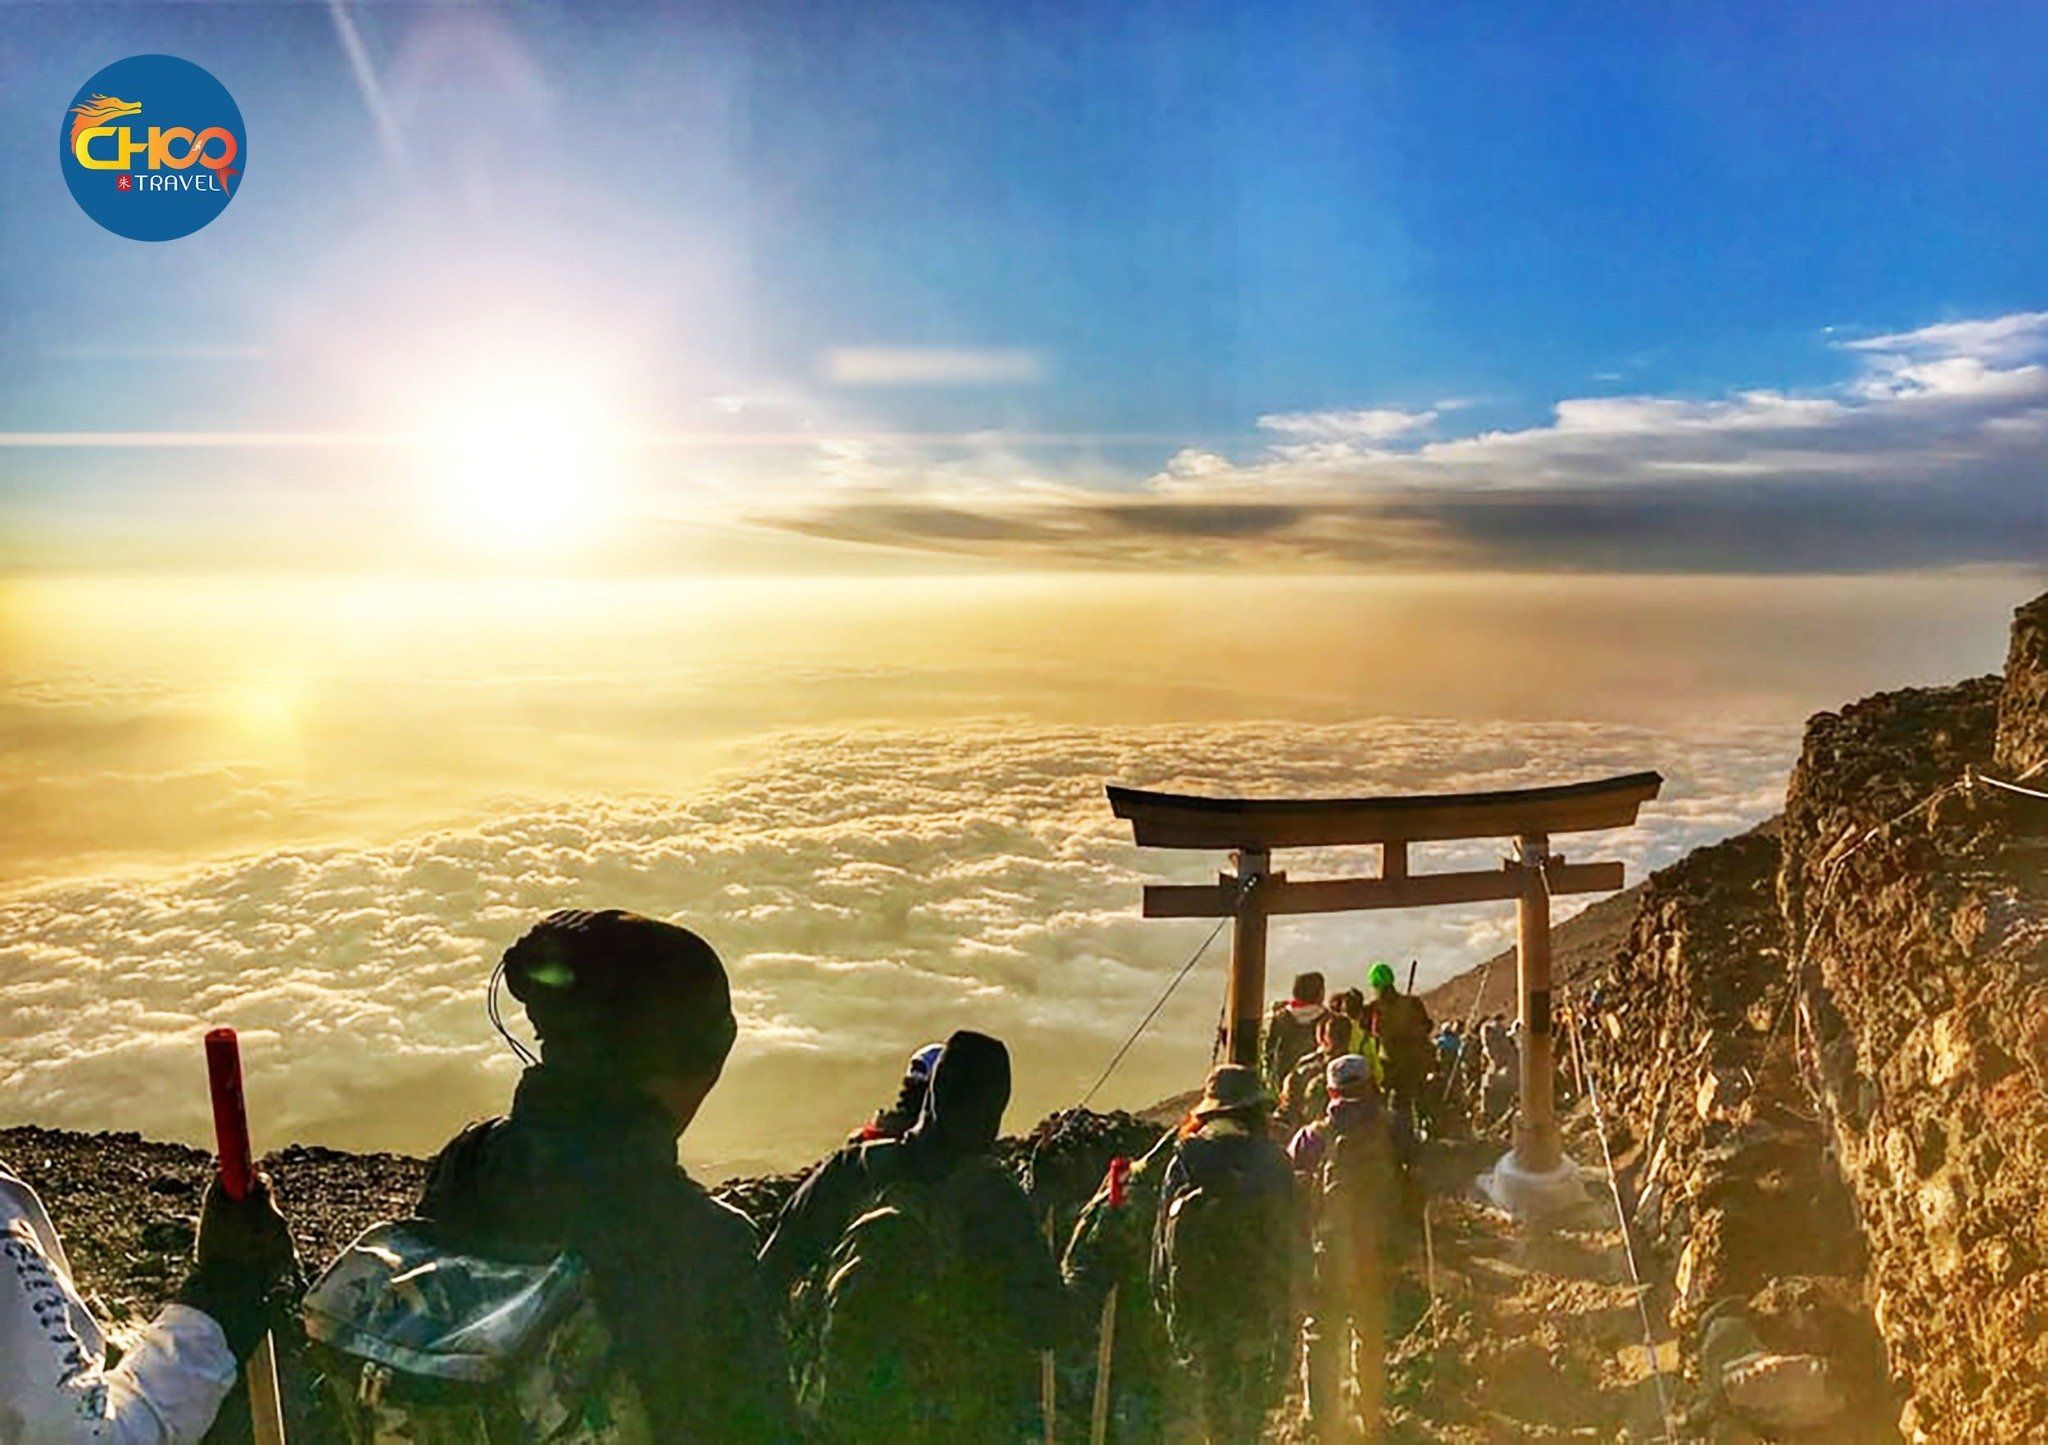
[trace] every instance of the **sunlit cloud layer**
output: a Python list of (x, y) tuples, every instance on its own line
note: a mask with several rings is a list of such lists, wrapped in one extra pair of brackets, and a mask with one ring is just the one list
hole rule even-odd
[[(1020, 1061), (1014, 1125), (1074, 1099), (1208, 926), (1140, 920), (1135, 901), (1144, 878), (1207, 876), (1221, 859), (1138, 855), (1101, 800), (1105, 780), (1270, 794), (1517, 785), (1664, 763), (1671, 783), (1639, 827), (1597, 840), (1558, 840), (1569, 852), (1624, 858), (1632, 876), (1773, 812), (1793, 741), (1787, 728), (1751, 728), (1673, 738), (1632, 728), (1413, 722), (1353, 726), (1094, 729), (980, 726), (949, 731), (829, 730), (790, 736), (760, 764), (709, 780), (686, 799), (564, 803), (379, 847), (285, 848), (153, 881), (98, 880), (41, 889), (0, 905), (0, 1092), (8, 1119), (202, 1139), (206, 1112), (197, 1041), (202, 1027), (227, 1023), (243, 1030), (253, 1108), (262, 1137), (421, 1150), (504, 1099), (513, 1065), (484, 1020), (483, 983), (497, 951), (553, 907), (620, 905), (686, 921), (708, 935), (732, 964), (743, 1021), (741, 1048), (687, 1152), (711, 1172), (793, 1162), (824, 1147), (886, 1093), (906, 1051), (957, 1026), (978, 1025), (1010, 1038)], [(1466, 908), (1290, 922), (1275, 929), (1274, 974), (1319, 965), (1350, 981), (1375, 957), (1420, 958), (1425, 981), (1491, 953), (1509, 937), (1511, 910)], [(1221, 952), (1210, 957), (1104, 1097), (1131, 1105), (1186, 1085), (1205, 1064), (1220, 985)], [(1309, 849), (1284, 861), (1300, 877), (1368, 867), (1366, 857)], [(1426, 866), (1489, 866), (1497, 846), (1436, 849)]]

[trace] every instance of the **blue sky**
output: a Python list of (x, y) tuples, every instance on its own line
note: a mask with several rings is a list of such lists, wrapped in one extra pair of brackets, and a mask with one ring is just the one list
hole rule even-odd
[[(597, 386), (629, 397), (635, 425), (674, 428), (744, 413), (756, 429), (977, 432), (994, 444), (862, 452), (858, 493), (1171, 492), (1175, 457), (1219, 457), (1237, 490), (1274, 491), (1271, 417), (1394, 411), (1428, 419), (1394, 433), (1369, 423), (1364, 452), (1553, 427), (1559, 401), (1619, 396), (1714, 404), (1746, 392), (1855, 398), (1874, 372), (1857, 339), (2030, 314), (2048, 304), (2040, 57), (2048, 18), (2038, 6), (1002, 5), (642, 5), (13, 4), (0, 46), (0, 165), (14, 182), (0, 225), (0, 431), (404, 430), (409, 400), (473, 362), (523, 348), (546, 368), (605, 353)], [(157, 49), (205, 64), (237, 95), (250, 132), (245, 187), (219, 221), (191, 238), (152, 247), (101, 233), (66, 196), (50, 142), (72, 93), (103, 63)], [(6, 496), (40, 510), (124, 500), (162, 509), (237, 474), (259, 488), (322, 456), (14, 447)], [(998, 354), (994, 380), (847, 385), (828, 358), (844, 347)], [(807, 441), (799, 454), (665, 468), (663, 488), (749, 494), (795, 472), (843, 485), (848, 468)], [(1356, 455), (1315, 472), (1314, 489), (1386, 492)], [(1914, 344), (1906, 361), (1985, 357)]]

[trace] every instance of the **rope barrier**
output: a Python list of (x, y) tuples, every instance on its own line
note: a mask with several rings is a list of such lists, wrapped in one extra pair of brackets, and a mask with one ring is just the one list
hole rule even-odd
[(1667, 1439), (1677, 1439), (1676, 1424), (1662, 1371), (1657, 1362), (1655, 1338), (1646, 1303), (1648, 1291), (1644, 1286), (1633, 1244), (1632, 1233), (1616, 1175), (1597, 1083), (1587, 1068), (1576, 1010), (1571, 1008), (1565, 1015), (1581, 1082), (1593, 1109), (1595, 1126), (1600, 1140), (1605, 1168), (1632, 1284), (1635, 1288), (1636, 1304), (1643, 1330), (1647, 1364), (1652, 1373)]
[[(1190, 956), (1141, 1020), (1119, 1047), (1080, 1099), (1077, 1108), (1085, 1108), (1115, 1070), (1138, 1039), (1151, 1024), (1181, 984), (1235, 916), (1227, 912), (1204, 941)], [(1242, 897), (1245, 885), (1241, 880), (1237, 890), (1237, 897)], [(1232, 899), (1233, 908), (1238, 898)]]
[(2016, 783), (1972, 772), (1969, 777), (1976, 782), (2017, 795), (2040, 801), (2048, 801), (2048, 793), (2022, 786)]

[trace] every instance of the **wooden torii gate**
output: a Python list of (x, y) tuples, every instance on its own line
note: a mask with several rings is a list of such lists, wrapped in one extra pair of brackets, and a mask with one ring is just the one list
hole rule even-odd
[[(1267, 919), (1274, 916), (1513, 900), (1518, 912), (1518, 1012), (1521, 1023), (1519, 1109), (1513, 1149), (1498, 1174), (1534, 1181), (1555, 1180), (1565, 1165), (1554, 1107), (1554, 1059), (1550, 999), (1549, 898), (1554, 895), (1618, 890), (1624, 883), (1621, 862), (1569, 863), (1549, 851), (1551, 836), (1632, 825), (1642, 804), (1658, 796), (1663, 779), (1652, 771), (1593, 781), (1517, 790), (1354, 799), (1260, 799), (1216, 798), (1107, 787), (1114, 815), (1130, 822), (1141, 847), (1229, 850), (1235, 868), (1210, 884), (1145, 886), (1142, 913), (1151, 918), (1231, 917), (1234, 925), (1225, 1016), (1226, 1052), (1230, 1060), (1256, 1068), (1265, 991)], [(1285, 847), (1371, 845), (1382, 850), (1379, 877), (1296, 881), (1271, 867), (1272, 851)], [(1473, 838), (1514, 838), (1517, 852), (1500, 869), (1416, 874), (1409, 871), (1410, 844)]]

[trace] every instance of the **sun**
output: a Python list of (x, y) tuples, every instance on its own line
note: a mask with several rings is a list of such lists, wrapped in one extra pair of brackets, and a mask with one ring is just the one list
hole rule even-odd
[(623, 426), (601, 386), (582, 375), (538, 370), (492, 372), (452, 384), (433, 397), (429, 418), (419, 438), (420, 498), (438, 540), (461, 548), (501, 554), (540, 554), (587, 547), (621, 525), (628, 490)]

